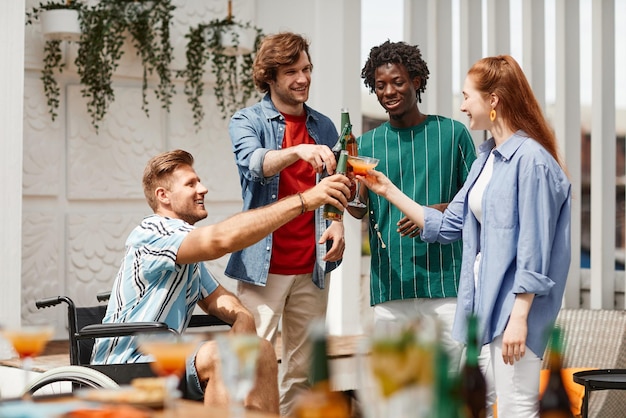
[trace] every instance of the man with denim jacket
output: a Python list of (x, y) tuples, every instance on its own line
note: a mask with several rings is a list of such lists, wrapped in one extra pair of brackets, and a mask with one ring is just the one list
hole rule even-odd
[[(330, 119), (306, 105), (311, 79), (312, 67), (307, 40), (298, 34), (284, 32), (266, 37), (259, 48), (254, 63), (253, 76), (256, 87), (267, 95), (257, 104), (236, 112), (231, 119), (229, 130), (240, 178), (244, 210), (265, 206), (287, 195), (304, 191), (315, 185), (324, 169), (331, 174), (337, 166), (331, 148), (337, 140), (338, 132)], [(298, 394), (307, 389), (310, 348), (307, 343), (307, 329), (311, 320), (325, 317), (328, 295), (329, 274), (341, 261), (345, 245), (343, 223), (324, 221), (321, 208), (313, 213), (303, 214), (252, 246), (232, 254), (225, 272), (227, 276), (238, 280), (238, 295), (242, 302), (254, 315), (258, 334), (274, 343), (281, 318), (282, 355), (279, 375), (281, 415), (289, 416)]]

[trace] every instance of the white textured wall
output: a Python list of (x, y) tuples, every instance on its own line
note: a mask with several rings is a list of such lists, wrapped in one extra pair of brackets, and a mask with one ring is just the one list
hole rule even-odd
[[(79, 305), (95, 304), (95, 293), (110, 289), (119, 265), (127, 234), (150, 210), (143, 197), (141, 186), (142, 170), (149, 157), (167, 149), (184, 148), (196, 156), (196, 168), (209, 190), (207, 197), (209, 216), (203, 223), (219, 221), (241, 209), (239, 181), (225, 121), (217, 110), (211, 90), (207, 86), (203, 100), (206, 114), (201, 131), (196, 134), (190, 109), (180, 79), (170, 113), (161, 110), (160, 104), (150, 91), (150, 119), (141, 110), (141, 68), (132, 46), (128, 45), (114, 80), (116, 97), (97, 135), (91, 126), (73, 63), (77, 45), (66, 45), (64, 53), (68, 68), (59, 78), (62, 90), (58, 120), (51, 122), (39, 78), (42, 64), (43, 43), (38, 26), (25, 27), (26, 41), (24, 112), (24, 170), (23, 200), (22, 315), (27, 323), (55, 320), (59, 337), (64, 336), (65, 313), (62, 309), (46, 312), (34, 308), (35, 299), (60, 294), (70, 295)], [(233, 0), (233, 13), (238, 21), (252, 21), (266, 33), (289, 30), (304, 34), (310, 39), (315, 68), (309, 105), (329, 115), (338, 125), (341, 107), (349, 105), (355, 127), (360, 128), (360, 78), (352, 76), (359, 73), (360, 0), (337, 2), (330, 0), (299, 1), (283, 0)], [(357, 221), (347, 223), (351, 249), (349, 268), (344, 268), (331, 292), (335, 309), (332, 313), (335, 333), (351, 333), (360, 311), (359, 294), (354, 288), (360, 288), (360, 231)], [(225, 0), (173, 0), (177, 7), (171, 32), (175, 58), (174, 69), (182, 69), (185, 64), (185, 34), (189, 26), (227, 15)], [(222, 276), (228, 256), (210, 263), (210, 267), (226, 287), (233, 289), (233, 281)], [(330, 21), (336, 30), (323, 30)], [(39, 0), (27, 0), (27, 9)], [(354, 46), (344, 51), (346, 44)]]
[[(19, 309), (20, 305), (20, 276), (21, 236), (20, 231), (21, 215), (22, 129), (21, 121), (22, 117), (23, 73), (21, 66), (24, 49), (21, 18), (24, 10), (24, 0), (19, 0), (3, 4), (0, 16), (0, 87), (0, 143), (2, 147), (0, 154), (0, 180), (2, 184), (2, 202), (0, 206), (0, 262), (2, 266), (0, 301), (0, 326), (14, 326), (20, 323)], [(9, 345), (0, 338), (0, 358), (6, 357), (10, 354)]]
[[(25, 53), (23, 187), (22, 317), (26, 323), (56, 322), (58, 336), (64, 336), (65, 311), (59, 308), (38, 312), (33, 303), (39, 298), (64, 294), (70, 296), (80, 305), (96, 303), (95, 294), (110, 289), (119, 265), (127, 234), (150, 210), (145, 202), (141, 185), (141, 175), (146, 162), (153, 155), (169, 149), (184, 148), (196, 156), (196, 168), (209, 190), (207, 197), (209, 217), (205, 222), (217, 222), (241, 208), (239, 183), (225, 121), (217, 110), (211, 90), (207, 85), (204, 101), (206, 115), (200, 131), (196, 133), (190, 107), (183, 92), (182, 80), (177, 81), (177, 92), (169, 113), (161, 109), (160, 103), (150, 90), (150, 118), (146, 117), (141, 108), (141, 67), (133, 46), (127, 43), (124, 56), (114, 78), (115, 98), (97, 134), (91, 125), (73, 63), (77, 47), (72, 44), (63, 45), (67, 68), (58, 78), (61, 88), (59, 116), (53, 123), (49, 115), (40, 78), (44, 43), (38, 25), (25, 27), (26, 49)], [(171, 32), (175, 55), (174, 70), (185, 66), (185, 34), (190, 26), (226, 16), (226, 0), (175, 0), (176, 10)], [(237, 20), (246, 21), (254, 19), (255, 3), (248, 0), (234, 0), (233, 11)], [(227, 257), (211, 263), (211, 270), (221, 277)], [(27, 0), (26, 8), (39, 4), (39, 0)], [(223, 279), (226, 287), (232, 287), (232, 282)]]

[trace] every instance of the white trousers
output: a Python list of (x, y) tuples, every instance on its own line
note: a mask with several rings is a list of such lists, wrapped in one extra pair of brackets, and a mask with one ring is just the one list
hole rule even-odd
[(280, 411), (282, 416), (291, 416), (292, 409), (300, 393), (308, 389), (308, 378), (310, 363), (310, 345), (308, 341), (308, 328), (311, 321), (317, 318), (325, 318), (328, 298), (329, 278), (326, 274), (326, 288), (322, 290), (313, 283), (311, 274), (291, 275), (283, 275), (269, 274), (266, 287), (240, 282), (238, 282), (238, 296), (242, 302), (254, 315), (257, 334), (275, 344), (280, 321), (282, 318), (281, 339), (282, 343), (281, 362), (279, 368)]
[(515, 418), (539, 418), (539, 384), (541, 364), (541, 359), (527, 347), (524, 357), (517, 361), (513, 365), (505, 364), (502, 357), (502, 336), (498, 336), (488, 345), (484, 346), (479, 359), (479, 363), (487, 380), (488, 394), (488, 413), (490, 413), (494, 398), (497, 398), (497, 409), (498, 417)]

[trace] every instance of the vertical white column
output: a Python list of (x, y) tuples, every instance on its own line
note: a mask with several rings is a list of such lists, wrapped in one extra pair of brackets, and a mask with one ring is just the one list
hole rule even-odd
[(510, 0), (487, 0), (487, 20), (486, 24), (487, 32), (487, 54), (490, 55), (510, 54), (511, 50), (511, 45), (510, 38), (511, 38)]
[(545, 110), (546, 100), (545, 84), (546, 74), (546, 54), (545, 5), (545, 0), (527, 0), (522, 2), (522, 27), (523, 49), (523, 61), (521, 64), (537, 98), (541, 107)]
[[(467, 72), (471, 66), (483, 56), (483, 7), (482, 0), (460, 0), (460, 42), (459, 49), (460, 87), (462, 91)], [(485, 138), (485, 131), (475, 131), (470, 131), (476, 146), (483, 142)], [(469, 120), (466, 116), (461, 119), (469, 129)]]
[(597, 0), (592, 2), (592, 78), (592, 120), (591, 143), (591, 281), (590, 304), (592, 309), (614, 309), (615, 272), (614, 264), (615, 260), (616, 167), (615, 94), (615, 7), (614, 0)]
[[(2, 265), (2, 290), (0, 294), (0, 325), (19, 325), (21, 309), (21, 277), (22, 175), (24, 64), (24, 21), (25, 5), (24, 0), (4, 2), (3, 11), (0, 15), (0, 53), (2, 64), (0, 68), (0, 135), (2, 147), (0, 154), (0, 177), (2, 181), (3, 201), (0, 205), (0, 265)], [(10, 354), (8, 345), (0, 343), (0, 357), (6, 358)]]
[(556, 0), (555, 4), (556, 28), (556, 97), (554, 127), (560, 150), (567, 166), (572, 186), (571, 235), (572, 256), (563, 307), (576, 308), (580, 307), (581, 281), (580, 257), (581, 251), (581, 198), (582, 194), (581, 179), (581, 109), (580, 90), (571, 86), (580, 86), (580, 8), (578, 0)]

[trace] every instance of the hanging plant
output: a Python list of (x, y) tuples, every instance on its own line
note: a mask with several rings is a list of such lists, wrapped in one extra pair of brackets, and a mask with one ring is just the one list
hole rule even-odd
[[(160, 79), (155, 92), (163, 107), (169, 111), (172, 97), (175, 92), (171, 77), (170, 65), (173, 57), (173, 48), (170, 41), (170, 28), (174, 7), (169, 0), (103, 0), (93, 6), (89, 7), (77, 1), (63, 3), (50, 0), (28, 12), (26, 24), (31, 24), (38, 19), (43, 11), (58, 8), (76, 8), (80, 13), (80, 41), (75, 62), (82, 87), (80, 92), (87, 100), (87, 109), (96, 130), (100, 121), (104, 118), (110, 104), (115, 98), (112, 82), (113, 75), (124, 52), (123, 47), (126, 36), (130, 35), (132, 43), (143, 64), (142, 85), (142, 108), (149, 117), (147, 96), (148, 78), (155, 73)], [(57, 116), (60, 90), (55, 78), (55, 72), (61, 72), (63, 68), (62, 55), (60, 41), (47, 40), (44, 50), (44, 68), (42, 72), (42, 79), (52, 119)]]
[[(44, 46), (43, 67), (40, 78), (43, 84), (48, 107), (51, 118), (54, 121), (58, 115), (57, 112), (59, 104), (60, 89), (55, 77), (55, 73), (61, 73), (65, 66), (62, 59), (61, 43), (63, 39), (58, 39), (46, 39)], [(41, 21), (42, 16), (47, 12), (53, 10), (74, 10), (79, 14), (79, 19), (86, 6), (82, 2), (75, 0), (61, 1), (63, 2), (49, 0), (45, 3), (41, 3), (37, 6), (26, 12), (26, 25), (31, 25), (37, 22)], [(64, 40), (72, 40), (68, 38)]]
[(102, 120), (115, 97), (112, 85), (112, 77), (123, 54), (122, 49), (127, 32), (131, 35), (132, 42), (143, 63), (142, 108), (149, 117), (146, 94), (148, 86), (148, 77), (156, 71), (160, 81), (156, 94), (165, 109), (169, 110), (174, 89), (171, 79), (170, 65), (172, 58), (172, 49), (169, 31), (174, 7), (169, 0), (134, 1), (130, 0), (104, 0), (88, 10), (81, 21), (82, 36), (76, 60), (77, 70), (83, 87), (80, 92), (88, 100), (87, 109), (92, 119), (93, 126), (98, 130), (98, 123)]
[[(186, 49), (187, 64), (185, 69), (179, 72), (179, 76), (185, 78), (185, 92), (191, 105), (194, 119), (194, 124), (198, 130), (204, 117), (204, 111), (200, 100), (204, 92), (204, 80), (205, 66), (209, 61), (211, 73), (215, 76), (214, 92), (218, 106), (224, 119), (240, 108), (245, 107), (248, 101), (257, 94), (252, 77), (252, 69), (256, 50), (263, 36), (262, 31), (248, 23), (236, 22), (230, 14), (230, 3), (229, 6), (229, 16), (225, 19), (215, 19), (207, 23), (192, 27), (186, 37), (188, 41)], [(250, 44), (246, 47), (244, 37), (251, 37)]]

